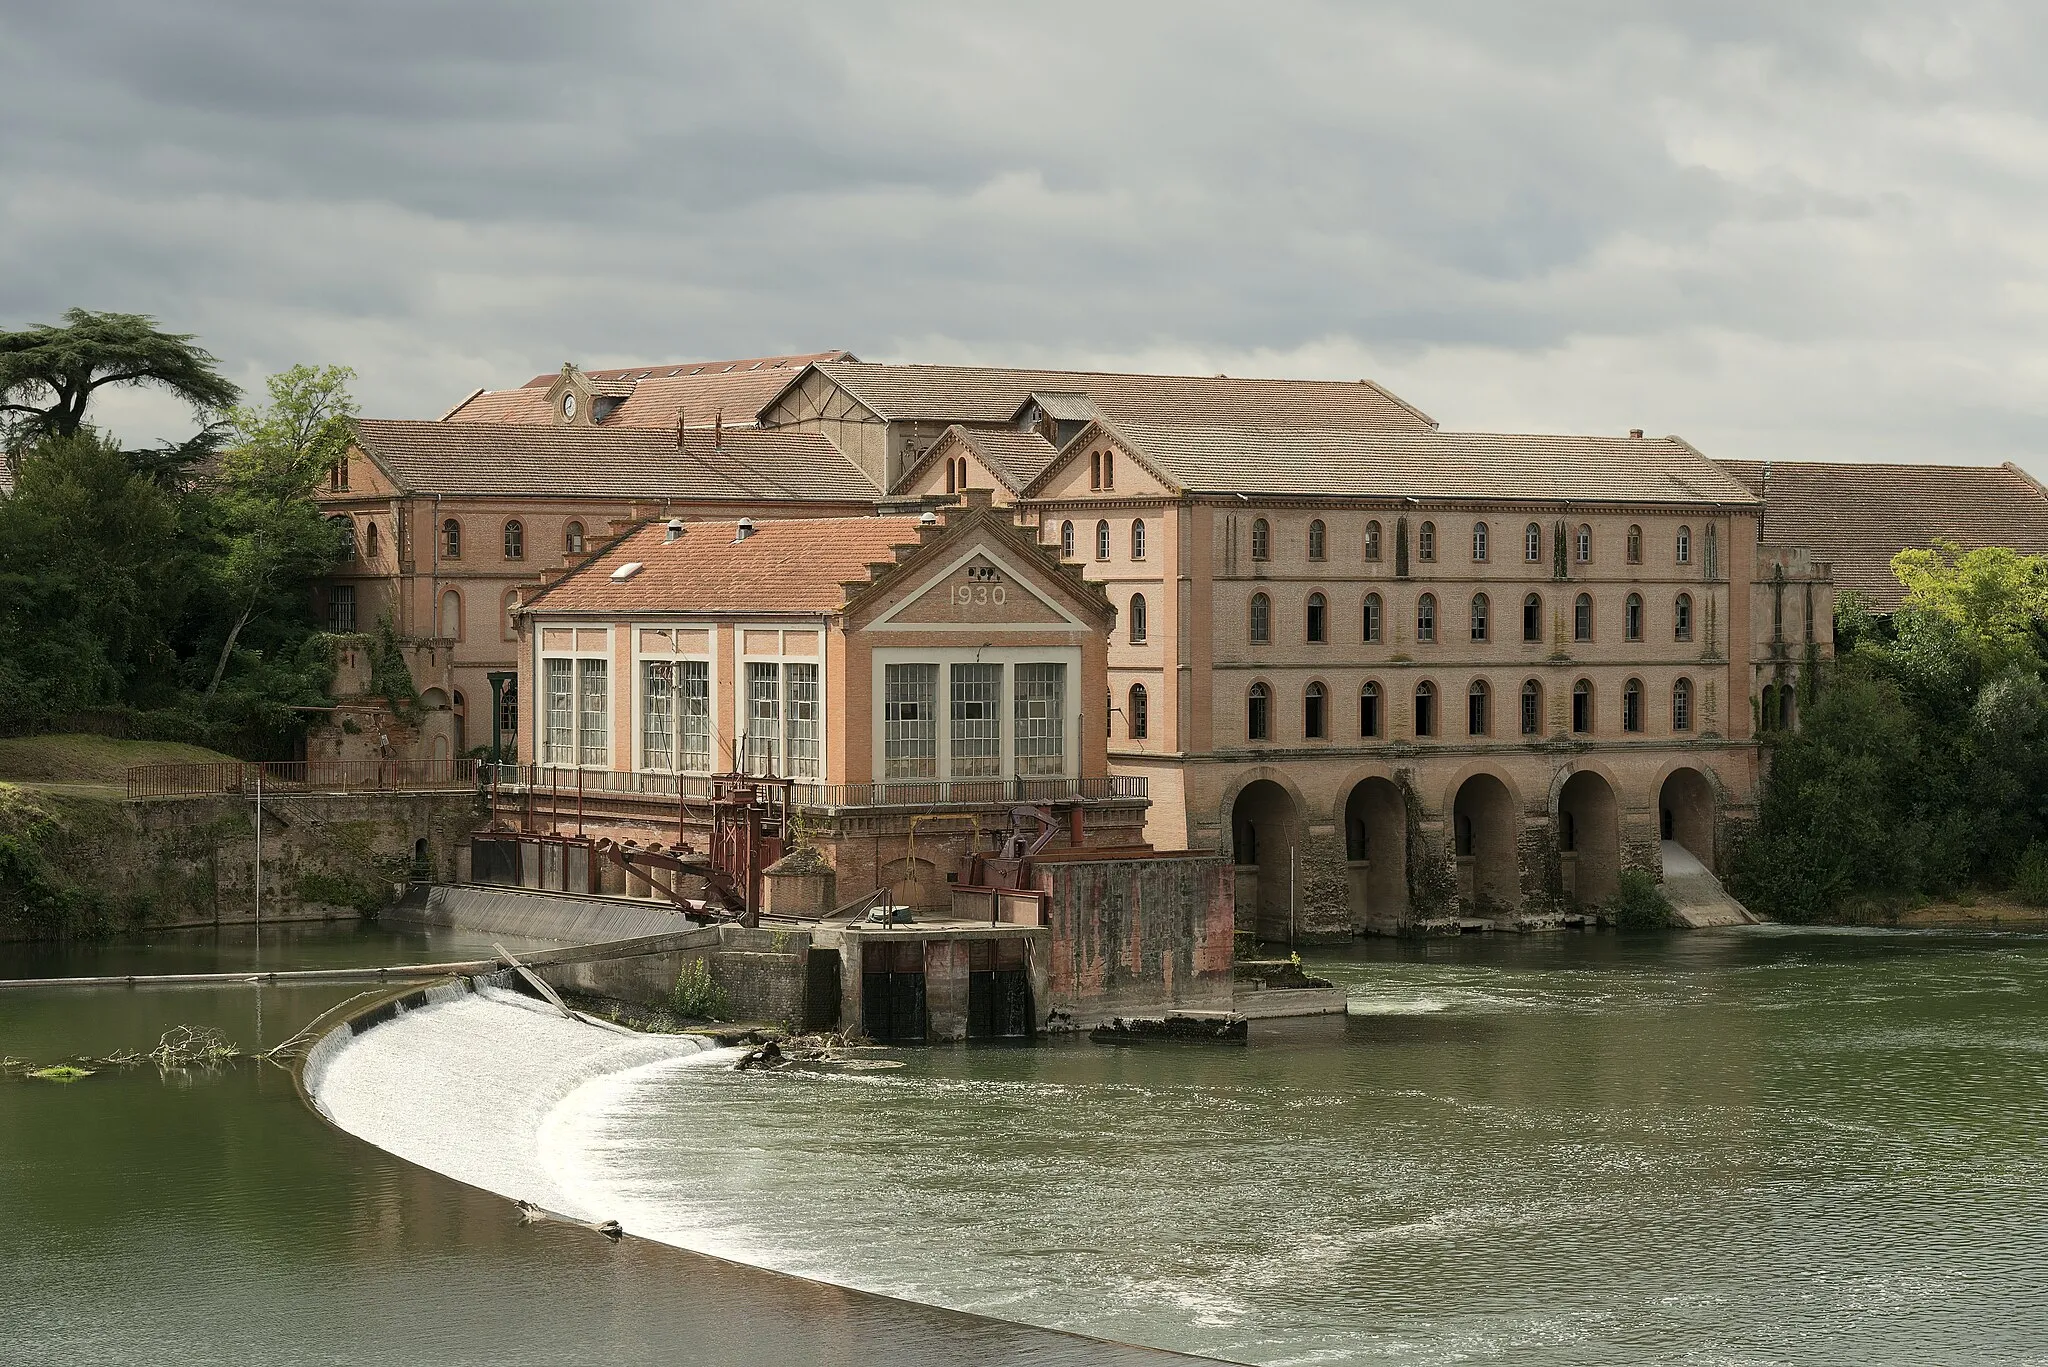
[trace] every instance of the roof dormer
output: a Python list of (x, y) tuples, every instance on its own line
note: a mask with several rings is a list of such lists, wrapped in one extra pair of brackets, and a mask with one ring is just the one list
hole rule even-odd
[(590, 426), (603, 424), (632, 394), (637, 379), (603, 374), (592, 376), (571, 363), (564, 361), (559, 378), (548, 389), (546, 404), (552, 423), (561, 426)]

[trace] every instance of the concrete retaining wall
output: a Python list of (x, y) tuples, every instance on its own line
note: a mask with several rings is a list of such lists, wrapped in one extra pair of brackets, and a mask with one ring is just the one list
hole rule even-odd
[(1229, 1010), (1232, 1002), (1235, 899), (1232, 864), (1220, 856), (1192, 854), (1134, 858), (1085, 858), (1034, 861), (1034, 874), (1040, 889), (1050, 895), (1051, 966), (1049, 987), (1053, 1006), (1082, 1021), (1156, 1012), (1165, 1008)]
[(556, 941), (567, 944), (587, 944), (688, 930), (692, 924), (677, 912), (650, 902), (575, 896), (529, 890), (463, 886), (417, 888), (381, 918), (396, 923)]

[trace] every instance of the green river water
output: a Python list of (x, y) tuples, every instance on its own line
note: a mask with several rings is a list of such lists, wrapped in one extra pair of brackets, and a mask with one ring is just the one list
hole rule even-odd
[[(2048, 1363), (2048, 937), (1758, 929), (1635, 939), (1578, 935), (1363, 942), (1309, 961), (1351, 991), (1349, 1017), (1257, 1027), (1250, 1047), (1042, 1045), (900, 1051), (900, 1069), (743, 1075), (687, 1062), (658, 1065), (587, 1088), (552, 1140), (554, 1164), (629, 1228), (682, 1246), (938, 1306), (1253, 1363)], [(285, 1072), (250, 1066), (162, 1079), (150, 1068), (63, 1086), (0, 1081), (0, 1360), (35, 1362), (1094, 1362), (1116, 1350), (752, 1271), (674, 1248), (510, 1221), (504, 1202), (404, 1165), (328, 1127), (302, 1106)], [(243, 1043), (276, 1039), (355, 988), (273, 989), (245, 990), (18, 992), (0, 1001), (0, 1053), (40, 1058), (148, 1044), (170, 1022), (213, 1023)], [(0, 974), (172, 970), (247, 962), (247, 942), (0, 954)], [(480, 946), (369, 931), (265, 943), (266, 967), (462, 956)]]

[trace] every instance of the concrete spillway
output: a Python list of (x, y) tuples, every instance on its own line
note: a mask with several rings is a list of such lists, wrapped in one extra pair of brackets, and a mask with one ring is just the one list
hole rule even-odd
[(550, 1172), (541, 1157), (551, 1118), (578, 1089), (613, 1073), (661, 1060), (713, 1051), (707, 1041), (688, 1036), (646, 1036), (565, 1018), (544, 1006), (498, 988), (434, 988), (423, 1003), (357, 1035), (344, 1027), (326, 1035), (307, 1060), (304, 1082), (315, 1105), (338, 1127), (407, 1160), (500, 1195), (585, 1221), (613, 1218), (611, 1212), (592, 1210)]

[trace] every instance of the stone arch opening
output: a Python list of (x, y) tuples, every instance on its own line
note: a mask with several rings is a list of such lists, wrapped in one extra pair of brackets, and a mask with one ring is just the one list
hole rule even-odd
[(1683, 767), (1673, 771), (1664, 781), (1659, 796), (1660, 835), (1663, 842), (1678, 844), (1710, 872), (1717, 872), (1715, 857), (1715, 794), (1711, 782), (1698, 769)]
[(1460, 786), (1453, 803), (1453, 838), (1460, 898), (1481, 915), (1514, 909), (1520, 902), (1514, 802), (1505, 784), (1496, 775), (1476, 773)]
[(1353, 929), (1396, 927), (1409, 918), (1406, 803), (1397, 785), (1383, 777), (1368, 777), (1354, 786), (1346, 799), (1344, 823), (1350, 900), (1350, 918)]
[(1287, 940), (1292, 935), (1292, 906), (1301, 820), (1292, 797), (1284, 786), (1267, 778), (1247, 783), (1233, 802), (1231, 823), (1240, 929), (1249, 929), (1261, 940)]
[(1614, 897), (1619, 892), (1620, 844), (1618, 801), (1606, 778), (1588, 769), (1573, 773), (1559, 792), (1557, 811), (1557, 835), (1564, 895), (1582, 904), (1595, 905)]
[(950, 888), (932, 861), (919, 857), (906, 856), (889, 861), (884, 865), (880, 882), (896, 905), (924, 910), (946, 907), (950, 902)]

